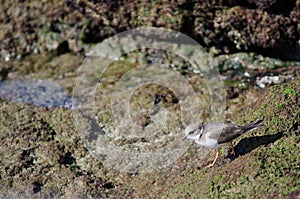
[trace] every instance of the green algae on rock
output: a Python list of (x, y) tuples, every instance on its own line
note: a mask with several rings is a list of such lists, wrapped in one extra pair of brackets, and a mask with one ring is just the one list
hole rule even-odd
[[(209, 198), (281, 198), (290, 194), (299, 189), (300, 180), (299, 164), (300, 166), (300, 146), (299, 148), (300, 140), (299, 117), (300, 109), (298, 97), (300, 92), (300, 78), (285, 84), (273, 86), (262, 96), (256, 106), (249, 108), (249, 114), (244, 118), (248, 121), (254, 120), (258, 118), (264, 118), (264, 122), (265, 128), (260, 130), (256, 131), (255, 135), (258, 141), (266, 136), (277, 134), (282, 134), (282, 136), (278, 136), (274, 142), (270, 142), (261, 145), (244, 155), (235, 159), (231, 162), (211, 169), (204, 169), (196, 171), (186, 170), (178, 179), (176, 184), (163, 193), (166, 198), (198, 197)], [(255, 143), (248, 142), (250, 145)], [(246, 136), (251, 138), (251, 135)]]
[(284, 84), (274, 85), (265, 95), (260, 98), (259, 107), (255, 107), (255, 109), (250, 110), (251, 113), (250, 118), (258, 117), (261, 116), (265, 118), (264, 124), (266, 127), (268, 133), (273, 133), (282, 132), (288, 136), (299, 135), (300, 115), (300, 104), (299, 100), (300, 90), (300, 79)]

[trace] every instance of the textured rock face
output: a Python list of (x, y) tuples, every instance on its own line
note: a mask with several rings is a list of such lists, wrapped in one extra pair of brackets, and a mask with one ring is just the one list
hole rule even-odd
[(266, 0), (258, 1), (249, 0), (245, 1), (195, 1), (175, 0), (169, 3), (146, 1), (138, 3), (130, 0), (111, 2), (57, 0), (53, 2), (41, 1), (10, 1), (6, 0), (1, 3), (0, 23), (1, 27), (0, 36), (1, 59), (8, 60), (12, 57), (22, 57), (32, 53), (52, 51), (61, 54), (69, 51), (80, 52), (85, 49), (86, 44), (97, 43), (108, 37), (123, 31), (142, 26), (164, 27), (182, 32), (191, 36), (207, 47), (214, 46), (222, 52), (230, 52), (244, 50), (256, 51), (278, 57), (289, 59), (299, 59), (299, 38), (300, 22), (299, 1)]
[(245, 7), (253, 9), (257, 9), (261, 10), (266, 11), (269, 13), (286, 15), (290, 15), (288, 14), (294, 9), (296, 2), (296, 0), (244, 0), (246, 1), (240, 0), (233, 1), (235, 0), (231, 1), (229, 1), (225, 3), (225, 4), (229, 6), (233, 6), (237, 5), (243, 7)]
[(216, 18), (215, 28), (217, 32), (228, 33), (224, 36), (232, 43), (234, 43), (236, 48), (239, 49), (255, 48), (256, 47), (265, 49), (266, 48), (278, 48), (284, 45), (291, 47), (297, 42), (297, 26), (290, 18), (279, 15), (268, 14), (262, 11), (258, 10), (252, 10), (246, 9), (239, 7), (235, 7), (230, 9), (224, 14)]
[(236, 1), (231, 1), (229, 2), (224, 2), (222, 7), (219, 3), (213, 3), (209, 2), (196, 4), (194, 9), (195, 23), (195, 31), (198, 37), (202, 38), (204, 43), (209, 46), (215, 46), (225, 52), (230, 52), (242, 50), (257, 52), (287, 59), (295, 59), (299, 60), (299, 5), (295, 4), (289, 4), (280, 8), (272, 5), (268, 6), (267, 1), (244, 2)]
[(82, 143), (74, 128), (72, 114), (70, 111), (61, 108), (51, 109), (19, 104), (14, 104), (6, 101), (0, 100), (1, 108), (1, 118), (0, 141), (1, 145), (0, 154), (0, 160), (1, 166), (0, 171), (1, 181), (0, 190), (1, 188), (0, 198), (16, 198), (22, 196), (22, 198), (59, 198), (62, 196), (93, 197), (97, 197), (101, 196), (105, 198), (108, 193), (111, 189), (115, 188), (115, 184), (104, 177), (101, 169), (102, 165), (98, 160), (94, 162), (92, 157)]

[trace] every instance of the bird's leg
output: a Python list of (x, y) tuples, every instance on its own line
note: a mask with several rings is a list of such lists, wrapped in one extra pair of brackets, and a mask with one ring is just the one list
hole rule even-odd
[(216, 163), (216, 162), (220, 155), (220, 149), (218, 149), (216, 156), (214, 160), (208, 167), (213, 167)]
[(232, 142), (229, 142), (229, 144), (232, 150), (231, 154), (235, 156), (236, 156), (236, 155)]

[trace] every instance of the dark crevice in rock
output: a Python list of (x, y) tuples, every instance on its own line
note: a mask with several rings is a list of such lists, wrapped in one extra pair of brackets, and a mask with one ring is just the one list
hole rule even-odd
[(106, 189), (111, 189), (115, 188), (115, 185), (111, 182), (107, 182), (103, 184), (102, 187)]
[(70, 165), (74, 163), (76, 160), (72, 155), (72, 153), (70, 152), (65, 153), (62, 157), (61, 155), (58, 161), (60, 164)]
[(38, 182), (33, 182), (33, 193), (35, 194), (41, 191), (42, 184), (41, 184)]

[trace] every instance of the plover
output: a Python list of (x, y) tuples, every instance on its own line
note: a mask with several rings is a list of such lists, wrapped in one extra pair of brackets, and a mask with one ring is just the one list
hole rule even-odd
[(208, 166), (210, 167), (214, 166), (216, 162), (220, 155), (220, 149), (224, 144), (229, 143), (232, 150), (233, 156), (235, 154), (234, 148), (232, 144), (232, 140), (233, 140), (249, 131), (253, 130), (261, 126), (262, 119), (256, 121), (249, 124), (242, 125), (238, 125), (230, 123), (223, 123), (213, 122), (206, 124), (193, 123), (186, 127), (185, 131), (185, 135), (183, 140), (187, 138), (194, 141), (199, 145), (211, 148), (216, 148), (217, 152), (216, 156), (213, 162)]

